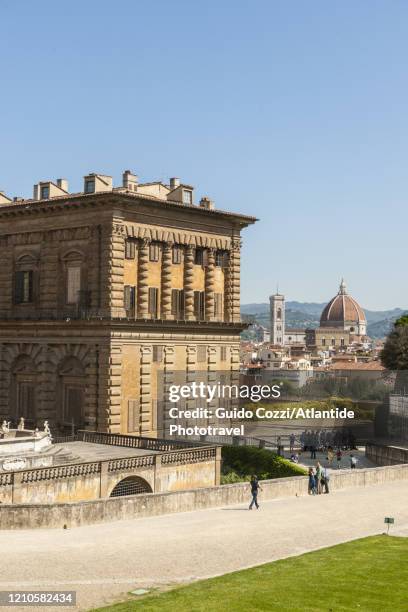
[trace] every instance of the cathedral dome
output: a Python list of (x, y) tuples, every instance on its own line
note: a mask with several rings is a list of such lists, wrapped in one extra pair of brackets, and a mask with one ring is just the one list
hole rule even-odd
[(320, 327), (341, 327), (344, 329), (348, 328), (352, 332), (358, 333), (365, 332), (366, 318), (363, 310), (355, 300), (347, 293), (344, 281), (342, 279), (338, 294), (327, 304), (322, 313), (320, 320)]

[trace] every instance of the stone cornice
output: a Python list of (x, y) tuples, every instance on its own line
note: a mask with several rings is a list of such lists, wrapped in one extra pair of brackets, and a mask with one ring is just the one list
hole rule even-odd
[(112, 204), (113, 206), (122, 204), (126, 205), (130, 203), (134, 206), (135, 201), (148, 202), (150, 207), (156, 204), (158, 208), (166, 208), (182, 210), (183, 212), (196, 214), (203, 217), (221, 217), (233, 223), (237, 223), (242, 228), (247, 226), (256, 222), (258, 218), (222, 210), (202, 208), (198, 206), (187, 206), (184, 204), (172, 201), (163, 200), (143, 194), (113, 191), (90, 194), (86, 194), (82, 193), (56, 197), (49, 200), (25, 200), (0, 207), (0, 218), (21, 215), (28, 215), (44, 213), (48, 214), (52, 212), (60, 210), (86, 207), (90, 206)]
[(89, 320), (71, 319), (70, 321), (60, 320), (8, 320), (0, 319), (0, 331), (4, 330), (8, 332), (12, 330), (21, 333), (26, 330), (35, 329), (36, 331), (50, 329), (57, 329), (66, 333), (71, 330), (74, 336), (82, 330), (88, 330), (92, 334), (97, 330), (101, 333), (105, 333), (108, 331), (119, 331), (122, 329), (126, 331), (161, 333), (194, 333), (207, 334), (211, 333), (218, 334), (238, 334), (243, 330), (248, 327), (248, 324), (243, 322), (225, 323), (226, 322), (190, 321), (154, 320), (125, 320), (121, 319), (99, 320)]

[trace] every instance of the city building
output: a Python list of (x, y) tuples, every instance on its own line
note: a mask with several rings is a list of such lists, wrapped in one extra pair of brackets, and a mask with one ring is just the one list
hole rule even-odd
[(363, 310), (353, 297), (347, 293), (344, 281), (342, 279), (337, 295), (332, 298), (325, 307), (320, 318), (320, 326), (315, 329), (306, 329), (305, 332), (307, 346), (316, 350), (344, 350), (355, 342), (357, 344), (366, 342), (366, 332), (367, 324), (365, 315)]
[(277, 293), (270, 297), (270, 330), (271, 328), (270, 339), (271, 343), (277, 346), (281, 346), (303, 344), (306, 342), (305, 329), (301, 328), (287, 328), (285, 320), (285, 296), (281, 294)]
[(48, 419), (53, 431), (71, 428), (150, 436), (163, 435), (166, 417), (165, 392), (178, 371), (187, 372), (190, 381), (199, 376), (215, 381), (219, 371), (239, 372), (240, 333), (243, 328), (240, 318), (240, 262), (241, 230), (256, 221), (254, 217), (218, 210), (210, 199), (204, 197), (195, 205), (193, 187), (173, 177), (167, 185), (161, 182), (141, 183), (131, 171), (124, 171), (121, 187), (114, 187), (112, 177), (95, 173), (85, 176), (83, 192), (69, 193), (67, 180), (44, 181), (35, 185), (32, 200), (0, 196), (0, 418), (16, 420), (23, 417), (34, 426)]
[(277, 292), (276, 294), (270, 296), (270, 341), (273, 345), (278, 346), (284, 345), (285, 325), (285, 297)]

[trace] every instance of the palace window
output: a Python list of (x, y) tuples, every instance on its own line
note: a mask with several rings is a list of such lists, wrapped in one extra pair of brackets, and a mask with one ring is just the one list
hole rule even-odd
[(225, 362), (227, 359), (227, 347), (225, 346), (221, 346), (220, 355), (220, 360)]
[(192, 192), (191, 190), (183, 189), (183, 204), (190, 205), (192, 204)]
[(321, 341), (322, 346), (326, 346), (326, 339), (324, 338), (322, 338)]
[(204, 320), (205, 316), (205, 300), (204, 291), (194, 291), (194, 314), (197, 320)]
[(17, 271), (15, 274), (15, 289), (14, 300), (16, 304), (31, 303), (33, 300), (33, 271), (31, 270), (29, 271)]
[(148, 307), (149, 315), (150, 313), (152, 319), (157, 319), (158, 317), (158, 288), (150, 287), (149, 290)]
[(342, 347), (345, 346), (345, 342), (344, 338), (341, 338), (340, 343)]
[(149, 259), (151, 262), (155, 262), (159, 261), (159, 259), (160, 247), (158, 243), (154, 242), (152, 242), (149, 246)]
[(334, 346), (335, 346), (336, 342), (334, 338), (332, 338), (331, 341), (331, 345)]
[(126, 240), (125, 243), (125, 258), (128, 259), (134, 259), (136, 250), (135, 247), (135, 242), (131, 240)]
[(175, 319), (184, 319), (184, 290), (176, 289), (172, 289), (172, 297), (171, 310), (173, 316), (174, 314)]
[(163, 354), (163, 346), (159, 345), (153, 345), (153, 354), (152, 358), (153, 362), (160, 363), (162, 362)]
[(200, 248), (196, 248), (195, 251), (195, 258), (194, 263), (197, 265), (203, 265), (204, 259), (204, 249)]
[(216, 253), (215, 260), (215, 264), (217, 267), (221, 267), (223, 268), (227, 266), (228, 260), (228, 253), (225, 251), (217, 251)]
[(78, 263), (77, 265), (70, 265), (67, 267), (66, 286), (66, 304), (78, 304), (79, 302), (81, 286), (81, 267)]
[(85, 193), (89, 194), (90, 193), (94, 193), (95, 191), (95, 180), (93, 179), (87, 179), (85, 182)]
[(124, 285), (124, 307), (126, 311), (126, 315), (131, 317), (135, 315), (135, 304), (136, 290), (135, 286)]
[(182, 262), (182, 256), (183, 250), (181, 246), (176, 244), (173, 248), (172, 256), (172, 260), (173, 264), (181, 264)]
[(197, 362), (202, 363), (206, 362), (207, 360), (207, 346), (205, 345), (199, 345), (197, 348)]
[(45, 185), (41, 187), (41, 199), (49, 199), (50, 195), (50, 190), (49, 185)]

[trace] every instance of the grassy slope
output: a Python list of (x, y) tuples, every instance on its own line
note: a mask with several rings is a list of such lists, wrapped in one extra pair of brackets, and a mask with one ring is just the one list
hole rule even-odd
[(126, 602), (103, 609), (115, 612), (135, 611), (154, 612), (216, 612), (266, 611), (293, 612), (338, 612), (356, 610), (363, 612), (406, 612), (408, 608), (408, 538), (374, 536), (271, 563), (254, 568), (195, 583), (160, 594), (149, 595), (137, 601)]

